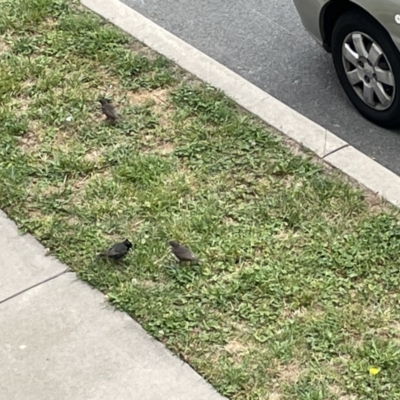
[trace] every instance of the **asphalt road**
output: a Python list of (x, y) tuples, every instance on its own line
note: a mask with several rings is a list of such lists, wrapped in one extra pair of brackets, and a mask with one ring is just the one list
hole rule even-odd
[(331, 57), (310, 38), (302, 26), (294, 6), (291, 0), (203, 0), (199, 1), (177, 0), (121, 0), (126, 4), (169, 31), (226, 66), (281, 101), (334, 133), (400, 176), (400, 161), (398, 154), (400, 147), (400, 129), (394, 131), (382, 129), (367, 121), (357, 113), (343, 92), (336, 77)]

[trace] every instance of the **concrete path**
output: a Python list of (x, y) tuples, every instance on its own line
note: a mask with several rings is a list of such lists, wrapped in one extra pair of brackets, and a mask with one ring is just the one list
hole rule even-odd
[(30, 235), (20, 236), (15, 225), (0, 210), (0, 399), (19, 400), (42, 400), (46, 399), (81, 400), (220, 400), (224, 399), (191, 368), (173, 355), (160, 343), (148, 336), (142, 328), (126, 314), (116, 311), (106, 303), (102, 294), (76, 279), (75, 273), (66, 272), (66, 266), (51, 257), (46, 257), (44, 248)]

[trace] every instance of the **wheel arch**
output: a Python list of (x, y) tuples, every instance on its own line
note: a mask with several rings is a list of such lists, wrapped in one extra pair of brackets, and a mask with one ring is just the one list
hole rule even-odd
[[(331, 40), (334, 27), (339, 17), (345, 12), (351, 10), (355, 10), (363, 14), (369, 18), (371, 18), (377, 23), (387, 32), (389, 36), (391, 36), (385, 27), (374, 17), (368, 12), (367, 7), (359, 5), (360, 0), (331, 0), (324, 6), (321, 12), (320, 17), (320, 28), (321, 34), (323, 41), (323, 45), (326, 51), (331, 52)], [(368, 4), (370, 0), (366, 2), (364, 0), (364, 4)]]

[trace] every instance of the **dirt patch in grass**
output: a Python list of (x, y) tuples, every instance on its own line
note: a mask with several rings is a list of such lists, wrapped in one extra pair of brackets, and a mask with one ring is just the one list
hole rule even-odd
[(272, 393), (268, 396), (268, 398), (266, 399), (271, 400), (281, 400), (282, 398), (281, 394), (280, 394), (276, 392)]
[(140, 41), (136, 40), (132, 40), (130, 44), (129, 43), (129, 47), (134, 53), (142, 55), (152, 60), (154, 60), (158, 55), (158, 54), (148, 47), (143, 45)]
[(126, 93), (126, 97), (131, 105), (134, 105), (140, 103), (144, 103), (152, 101), (156, 104), (161, 104), (159, 103), (166, 104), (167, 102), (168, 90), (164, 88), (160, 89), (156, 89), (152, 91), (144, 90), (140, 90), (136, 92), (131, 91)]
[(341, 387), (339, 387), (335, 385), (329, 385), (328, 388), (329, 393), (339, 400), (357, 400), (357, 396), (355, 395), (347, 395), (343, 394), (340, 388)]
[(103, 153), (102, 149), (93, 149), (85, 154), (84, 159), (91, 162), (95, 163), (99, 160)]
[(378, 214), (385, 211), (389, 211), (391, 207), (379, 194), (373, 192), (365, 189), (364, 194), (364, 200), (366, 201), (369, 206), (369, 211), (374, 214)]
[(0, 39), (0, 54), (7, 52), (10, 49), (8, 45), (1, 37)]
[(15, 103), (17, 106), (16, 113), (17, 111), (18, 115), (25, 115), (29, 107), (31, 99), (28, 97), (30, 96), (22, 95), (20, 96), (19, 96), (15, 99)]
[(43, 132), (43, 127), (40, 121), (34, 120), (30, 120), (29, 123), (27, 132), (22, 135), (19, 139), (20, 147), (24, 153), (28, 153), (32, 152), (37, 146), (39, 146), (42, 141), (41, 136)]
[(28, 210), (28, 214), (31, 219), (34, 220), (44, 220), (46, 219), (46, 215), (44, 215), (41, 211), (34, 209), (36, 210)]
[(235, 354), (243, 352), (246, 350), (246, 346), (239, 342), (238, 340), (234, 339), (227, 343), (224, 348), (227, 352), (231, 354)]
[(37, 135), (36, 135), (30, 130), (20, 138), (20, 143), (21, 149), (25, 152), (29, 152), (34, 146), (38, 144), (38, 140)]
[(305, 373), (306, 371), (302, 368), (295, 362), (285, 365), (281, 365), (277, 367), (277, 369), (279, 376), (279, 380), (281, 384), (290, 384), (295, 383), (300, 379), (301, 375)]
[(157, 147), (157, 151), (159, 154), (166, 155), (170, 154), (174, 152), (174, 147), (172, 144), (168, 143), (165, 143), (158, 146)]

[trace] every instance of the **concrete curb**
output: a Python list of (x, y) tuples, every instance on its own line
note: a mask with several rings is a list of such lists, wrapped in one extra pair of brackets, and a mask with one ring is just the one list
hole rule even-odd
[(81, 0), (82, 4), (136, 38), (157, 52), (172, 60), (181, 67), (214, 87), (218, 88), (244, 108), (295, 141), (308, 148), (321, 158), (372, 191), (380, 195), (396, 206), (400, 206), (400, 177), (357, 150), (329, 131), (305, 117), (271, 96), (229, 69), (151, 21), (118, 0)]

